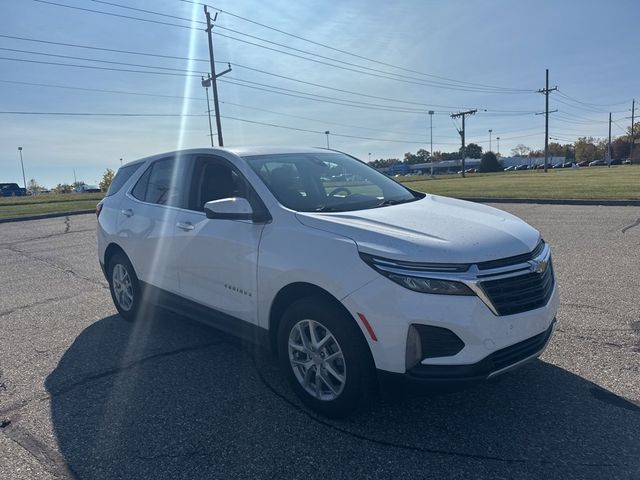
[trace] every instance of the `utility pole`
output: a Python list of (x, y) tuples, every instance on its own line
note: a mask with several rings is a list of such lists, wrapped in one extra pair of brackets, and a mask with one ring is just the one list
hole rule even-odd
[(207, 108), (210, 137), (210, 142), (212, 147), (214, 147), (212, 128), (211, 117), (211, 112), (208, 91), (208, 87), (211, 86), (211, 82), (210, 78), (204, 79), (204, 77), (201, 77), (202, 81), (202, 86), (205, 87), (207, 103)]
[(430, 174), (432, 178), (434, 174), (433, 155), (433, 117), (434, 111), (429, 109), (428, 113), (430, 117), (430, 148), (431, 166), (431, 170)]
[[(224, 146), (223, 142), (221, 122), (217, 86), (217, 78), (231, 71), (231, 67), (229, 63), (228, 69), (216, 75), (212, 33), (213, 26), (210, 14), (205, 4), (204, 9), (207, 21), (207, 26), (206, 31), (208, 35), (208, 40), (210, 63), (211, 73), (209, 79), (211, 80), (214, 100), (214, 106), (216, 119), (216, 123), (218, 139), (218, 143), (220, 147)], [(216, 13), (213, 19), (214, 23), (217, 18), (217, 13)]]
[(466, 155), (465, 138), (465, 119), (467, 115), (472, 115), (476, 113), (478, 109), (475, 109), (457, 113), (451, 115), (451, 119), (452, 118), (462, 117), (462, 128), (457, 132), (460, 134), (462, 143), (461, 153), (462, 155), (462, 177), (465, 178), (465, 159)]
[(634, 123), (635, 103), (635, 99), (633, 99), (632, 103), (632, 107), (631, 112), (632, 110), (631, 119), (631, 127), (630, 150), (629, 159), (633, 164), (632, 156), (633, 152), (634, 140)]
[(497, 156), (499, 159), (500, 155), (500, 146), (499, 148), (500, 137), (498, 136), (496, 137), (497, 141)]
[(77, 183), (76, 173), (75, 168), (73, 168), (74, 180), (74, 185), (78, 184)]
[(23, 177), (23, 181), (25, 190), (27, 189), (25, 172), (24, 171), (24, 167), (22, 153), (22, 146), (19, 146), (18, 149), (20, 157), (22, 173)]
[(545, 153), (544, 172), (547, 173), (548, 169), (548, 143), (549, 133), (548, 128), (549, 112), (549, 93), (552, 91), (557, 90), (557, 86), (550, 89), (549, 86), (549, 71), (550, 70), (546, 69), (546, 79), (545, 88), (537, 91), (545, 94)]
[(612, 115), (610, 111), (609, 116), (609, 124), (608, 135), (607, 156), (608, 165), (610, 168), (611, 164), (611, 133)]

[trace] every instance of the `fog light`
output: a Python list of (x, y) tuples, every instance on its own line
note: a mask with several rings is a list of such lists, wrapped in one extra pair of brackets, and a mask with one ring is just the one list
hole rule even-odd
[(422, 360), (422, 350), (420, 334), (414, 325), (410, 325), (408, 331), (407, 341), (406, 348), (406, 369), (408, 370), (417, 364)]

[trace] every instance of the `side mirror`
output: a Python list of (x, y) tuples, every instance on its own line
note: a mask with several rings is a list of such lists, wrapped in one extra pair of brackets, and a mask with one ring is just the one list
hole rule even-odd
[(216, 200), (207, 202), (204, 206), (204, 210), (208, 219), (244, 220), (254, 220), (254, 213), (252, 208), (247, 199), (239, 197), (235, 197)]

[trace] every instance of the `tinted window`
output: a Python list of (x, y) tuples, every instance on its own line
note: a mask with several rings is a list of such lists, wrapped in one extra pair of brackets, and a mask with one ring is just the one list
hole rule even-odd
[(118, 192), (131, 176), (141, 167), (142, 163), (126, 166), (120, 168), (113, 179), (111, 184), (105, 196), (109, 196)]
[(146, 202), (179, 207), (183, 208), (186, 206), (184, 190), (184, 162), (178, 161), (174, 158), (168, 158), (154, 162), (138, 181), (132, 192), (135, 198)]
[(215, 200), (236, 197), (247, 198), (255, 210), (261, 207), (261, 203), (242, 175), (237, 171), (225, 160), (213, 157), (197, 158), (193, 171), (190, 192), (189, 209), (203, 212), (205, 203)]
[(148, 182), (152, 167), (149, 167), (143, 174), (140, 178), (131, 192), (134, 197), (142, 201), (145, 201)]
[(244, 157), (281, 204), (296, 211), (347, 211), (380, 207), (417, 200), (423, 196), (414, 193), (374, 169), (355, 159), (344, 154), (318, 152), (320, 153), (280, 154)]

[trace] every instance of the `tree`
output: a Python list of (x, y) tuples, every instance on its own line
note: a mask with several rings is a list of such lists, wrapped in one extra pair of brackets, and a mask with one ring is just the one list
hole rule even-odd
[(419, 149), (415, 154), (408, 152), (404, 154), (404, 158), (403, 163), (413, 165), (411, 164), (427, 163), (430, 157), (429, 152), (423, 149)]
[(555, 142), (550, 142), (548, 145), (548, 151), (550, 156), (557, 157), (561, 157), (565, 156), (565, 147), (559, 143)]
[(483, 154), (481, 158), (480, 168), (480, 172), (495, 172), (503, 170), (496, 156), (493, 152), (489, 151)]
[(575, 143), (575, 158), (578, 162), (583, 161), (592, 161), (598, 159), (598, 148), (595, 143), (597, 141), (592, 137), (580, 137)]
[(71, 193), (73, 186), (68, 184), (58, 184), (54, 189), (55, 194), (56, 193)]
[(34, 178), (30, 179), (27, 185), (27, 189), (32, 192), (32, 193), (37, 194), (44, 190), (44, 186), (43, 188)]
[(630, 151), (630, 144), (626, 137), (619, 137), (612, 141), (611, 146), (611, 154), (613, 159), (620, 160), (628, 158)]
[(395, 158), (390, 158), (386, 159), (378, 159), (374, 160), (369, 164), (374, 168), (382, 168), (390, 166), (401, 163), (399, 159)]
[(511, 150), (512, 155), (515, 156), (522, 157), (527, 155), (531, 150), (530, 148), (522, 144), (519, 144)]
[(457, 160), (461, 159), (461, 152), (457, 151), (458, 152), (443, 152), (441, 155), (442, 160)]
[(99, 183), (99, 188), (100, 186), (101, 191), (106, 192), (110, 186), (112, 182), (114, 176), (114, 172), (111, 168), (107, 168), (102, 177), (102, 179)]
[[(468, 158), (481, 158), (482, 156), (482, 147), (474, 143), (471, 143), (466, 146), (465, 151), (465, 156)], [(462, 147), (460, 150), (460, 154), (462, 155)]]

